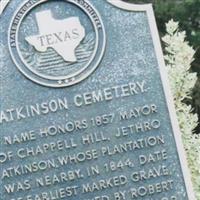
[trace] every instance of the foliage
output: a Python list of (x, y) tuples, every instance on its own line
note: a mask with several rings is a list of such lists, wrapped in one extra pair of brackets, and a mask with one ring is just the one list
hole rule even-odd
[[(192, 70), (199, 73), (198, 74), (199, 78), (193, 90), (193, 95), (192, 93), (193, 100), (190, 101), (191, 104), (195, 109), (199, 116), (199, 123), (200, 121), (200, 0), (123, 0), (125, 1), (138, 4), (143, 3), (152, 3), (154, 7), (156, 19), (157, 21), (158, 27), (161, 37), (165, 34), (165, 23), (171, 19), (173, 19), (180, 22), (179, 26), (182, 30), (186, 30), (187, 39), (190, 43), (195, 49), (196, 50), (195, 59), (192, 63)], [(200, 132), (200, 124), (196, 129), (197, 132)]]
[(173, 19), (180, 22), (180, 25), (181, 29), (186, 30), (187, 36), (187, 38), (192, 46), (196, 49), (195, 62), (193, 64), (193, 70), (199, 72), (200, 74), (200, 0), (123, 0), (125, 1), (138, 4), (141, 3), (152, 3), (154, 7), (156, 17), (159, 31), (162, 37), (165, 33), (165, 23), (171, 19)]
[(195, 84), (197, 77), (196, 73), (189, 72), (190, 66), (193, 60), (194, 52), (193, 48), (189, 46), (188, 42), (185, 42), (186, 32), (180, 32), (178, 29), (178, 24), (171, 19), (166, 26), (167, 30), (167, 34), (163, 38), (165, 45), (165, 50), (166, 52), (165, 59), (167, 63), (167, 68), (170, 82), (175, 102), (175, 105), (180, 127), (182, 133), (182, 137), (187, 155), (189, 166), (191, 171), (194, 188), (196, 195), (197, 200), (200, 200), (200, 168), (199, 170), (200, 162), (200, 136), (195, 135), (191, 134), (196, 126), (198, 119), (197, 115), (191, 112), (191, 107), (183, 102), (187, 98), (191, 98), (190, 93)]
[[(129, 0), (123, 0), (133, 3), (153, 3), (154, 8), (159, 31), (161, 36), (165, 35), (162, 40), (165, 42), (165, 58), (169, 75), (170, 82), (174, 97), (176, 109), (186, 152), (191, 173), (197, 200), (200, 200), (200, 136), (198, 135), (192, 134), (194, 129), (197, 125), (198, 116), (191, 112), (191, 106), (184, 104), (185, 98), (189, 99), (196, 111), (200, 115), (200, 0)], [(174, 19), (180, 22), (180, 24), (170, 21), (167, 25), (167, 36), (165, 33), (165, 23), (171, 19)], [(197, 81), (196, 73), (190, 73), (190, 67), (192, 62), (192, 70), (198, 72), (199, 77)], [(189, 45), (190, 44), (196, 49), (195, 60), (193, 60), (194, 50)], [(186, 30), (186, 32), (180, 32), (178, 29), (178, 25), (182, 30)], [(200, 123), (196, 130), (200, 133)], [(185, 41), (186, 33), (189, 43)]]

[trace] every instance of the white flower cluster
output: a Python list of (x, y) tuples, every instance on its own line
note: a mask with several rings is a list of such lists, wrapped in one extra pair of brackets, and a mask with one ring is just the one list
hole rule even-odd
[(185, 41), (186, 35), (185, 31), (181, 32), (179, 30), (179, 23), (172, 20), (170, 20), (166, 25), (167, 34), (162, 38), (165, 43), (165, 57), (171, 89), (173, 93), (174, 100), (177, 114), (180, 127), (182, 133), (182, 137), (184, 145), (187, 155), (188, 161), (192, 176), (192, 180), (193, 182), (197, 200), (200, 200), (200, 136), (193, 134), (193, 129), (197, 126), (198, 120), (197, 115), (192, 113), (191, 106), (185, 104), (184, 101), (186, 99), (191, 98), (190, 93), (195, 84), (197, 80), (197, 74), (189, 71), (194, 54), (194, 48), (190, 47), (187, 41)]

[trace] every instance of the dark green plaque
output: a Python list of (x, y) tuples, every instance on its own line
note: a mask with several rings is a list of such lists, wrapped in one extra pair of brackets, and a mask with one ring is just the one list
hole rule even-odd
[(0, 160), (1, 200), (149, 200), (194, 200), (191, 184), (176, 118), (168, 84), (159, 38), (151, 5), (135, 5), (116, 0), (15, 0), (7, 1), (1, 0), (0, 37), (0, 92), (1, 96), (0, 129), (1, 139)]

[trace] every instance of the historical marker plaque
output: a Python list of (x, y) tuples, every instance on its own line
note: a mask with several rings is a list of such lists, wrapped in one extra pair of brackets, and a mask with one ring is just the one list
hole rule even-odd
[(0, 35), (1, 65), (1, 102), (0, 125), (1, 141), (0, 158), (1, 200), (58, 200), (63, 199), (80, 200), (194, 200), (191, 184), (174, 110), (166, 79), (163, 59), (154, 17), (151, 5), (133, 5), (117, 0), (30, 0), (26, 1), (16, 0), (1, 3)]

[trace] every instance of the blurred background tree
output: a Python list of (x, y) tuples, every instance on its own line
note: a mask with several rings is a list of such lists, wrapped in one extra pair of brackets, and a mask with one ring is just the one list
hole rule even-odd
[[(195, 61), (192, 63), (191, 70), (198, 73), (198, 80), (192, 92), (193, 99), (190, 102), (195, 110), (198, 114), (200, 120), (200, 0), (122, 0), (127, 2), (139, 4), (152, 3), (154, 8), (156, 18), (158, 27), (160, 34), (161, 37), (166, 34), (165, 25), (170, 19), (174, 19), (174, 20), (179, 22), (181, 30), (182, 30), (186, 31), (187, 37), (188, 42), (189, 40), (191, 47), (192, 45), (196, 52), (195, 57)], [(200, 133), (200, 122), (197, 128), (196, 127), (196, 132)]]

